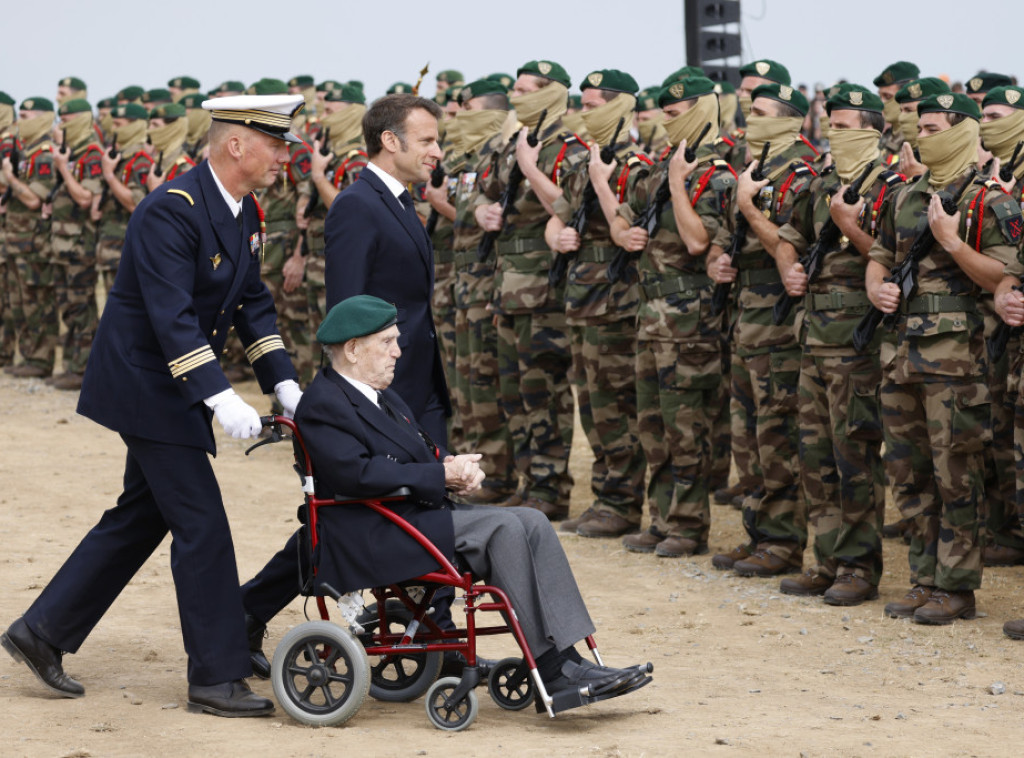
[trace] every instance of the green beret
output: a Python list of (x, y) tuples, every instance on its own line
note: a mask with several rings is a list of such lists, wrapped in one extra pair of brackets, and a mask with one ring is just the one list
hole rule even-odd
[(20, 106), (20, 110), (33, 111), (49, 111), (51, 112), (55, 110), (53, 103), (49, 99), (42, 97), (32, 97), (24, 99)]
[(459, 70), (450, 69), (441, 71), (436, 76), (437, 81), (451, 85), (464, 82), (464, 76)]
[(516, 79), (509, 74), (501, 73), (493, 73), (484, 78), (486, 79), (499, 82), (505, 89), (507, 91), (511, 89)]
[(186, 110), (184, 106), (179, 103), (160, 104), (149, 112), (149, 119), (155, 118), (172, 119), (186, 117)]
[(531, 60), (518, 69), (516, 76), (526, 74), (543, 77), (561, 84), (567, 88), (571, 87), (571, 80), (566, 70), (559, 64), (555, 62), (547, 60)]
[(178, 103), (188, 109), (200, 108), (206, 97), (200, 93), (190, 93), (181, 97), (178, 101)]
[(679, 79), (671, 82), (661, 90), (657, 102), (660, 107), (674, 103), (697, 98), (709, 94), (715, 94), (715, 82), (705, 77), (692, 76)]
[(324, 99), (328, 102), (344, 102), (361, 104), (365, 104), (365, 95), (361, 89), (350, 84), (339, 84), (336, 89), (327, 90)]
[(809, 104), (805, 96), (796, 89), (787, 84), (773, 83), (760, 85), (754, 89), (751, 95), (752, 100), (763, 97), (794, 107), (803, 115), (806, 115), (809, 109)]
[(457, 99), (460, 104), (465, 103), (474, 98), (490, 94), (507, 94), (507, 88), (498, 81), (484, 78), (486, 79), (480, 79), (462, 87)]
[(289, 86), (282, 80), (270, 78), (263, 78), (254, 83), (246, 90), (247, 94), (258, 95), (279, 95), (288, 94), (287, 90)]
[(981, 106), (985, 107), (991, 104), (1007, 105), (1019, 109), (1024, 109), (1024, 88), (1017, 86), (999, 86), (991, 89), (986, 95)]
[(895, 84), (904, 83), (920, 77), (920, 72), (919, 68), (916, 64), (905, 61), (898, 61), (886, 67), (872, 82), (877, 87), (889, 86)]
[(635, 79), (627, 73), (616, 69), (604, 69), (590, 72), (580, 85), (580, 90), (584, 91), (589, 88), (593, 88), (635, 95), (639, 88)]
[(412, 93), (414, 87), (410, 84), (405, 82), (396, 82), (387, 89), (386, 94), (397, 94)]
[(58, 115), (66, 115), (87, 112), (91, 113), (92, 109), (91, 105), (85, 99), (71, 99), (66, 101), (60, 106)]
[(702, 68), (698, 66), (685, 66), (669, 74), (662, 82), (661, 89), (676, 81), (687, 78), (696, 77), (706, 77)]
[(718, 94), (736, 94), (736, 90), (734, 86), (730, 83), (726, 81), (721, 82), (717, 82), (715, 85), (715, 92)]
[(463, 87), (460, 83), (446, 88), (444, 92), (441, 96), (441, 100), (445, 104), (453, 102), (462, 103), (460, 97)]
[(310, 75), (298, 75), (290, 79), (287, 84), (288, 87), (293, 87), (308, 88), (314, 86), (314, 78)]
[(580, 110), (582, 107), (582, 100), (580, 95), (574, 95), (570, 94), (568, 97), (567, 102), (568, 107), (575, 110)]
[(356, 87), (361, 90), (365, 91), (364, 83), (359, 80), (349, 80), (347, 83), (352, 86)]
[(896, 101), (900, 104), (919, 101), (927, 97), (950, 92), (950, 88), (946, 82), (936, 77), (924, 77), (926, 78), (915, 79), (903, 85), (897, 92), (895, 96)]
[(947, 113), (960, 113), (980, 122), (981, 112), (977, 104), (966, 94), (949, 92), (927, 97), (919, 102), (917, 109), (919, 115), (932, 112)]
[(879, 96), (865, 87), (854, 84), (843, 84), (839, 86), (839, 91), (831, 95), (826, 102), (826, 112), (830, 115), (835, 110), (857, 110), (883, 113), (883, 104)]
[(97, 109), (109, 108), (108, 109), (115, 107), (117, 105), (117, 101), (115, 97), (111, 97), (102, 99), (97, 102)]
[(149, 113), (145, 107), (137, 103), (125, 103), (127, 104), (115, 105), (111, 111), (112, 118), (126, 118), (134, 120), (143, 119), (148, 119)]
[(179, 76), (168, 81), (167, 86), (182, 89), (199, 89), (200, 83), (197, 79), (187, 76)]
[(778, 84), (787, 85), (791, 85), (791, 79), (790, 74), (787, 68), (778, 62), (767, 59), (762, 59), (757, 61), (752, 62), (740, 67), (739, 71), (740, 77), (757, 77), (765, 79)]
[(158, 103), (172, 100), (169, 90), (161, 88), (156, 88), (147, 91), (143, 94), (142, 99), (144, 103)]
[(117, 98), (120, 100), (136, 101), (141, 99), (145, 93), (145, 89), (140, 86), (136, 85), (130, 85), (121, 89), (117, 94)]
[(0, 92), (0, 105), (7, 105), (13, 107), (17, 102), (6, 93), (1, 91)]
[(658, 107), (658, 97), (662, 87), (654, 86), (650, 86), (639, 91), (637, 95), (637, 102), (635, 110), (639, 112), (644, 111), (653, 110)]
[(75, 90), (86, 90), (87, 88), (86, 84), (81, 78), (70, 76), (60, 80), (58, 84), (60, 86), (65, 86)]
[(350, 297), (336, 304), (328, 313), (316, 333), (316, 339), (322, 345), (342, 344), (352, 339), (377, 333), (397, 323), (397, 307), (374, 296), (364, 294)]
[(341, 88), (342, 84), (335, 80), (326, 80), (316, 85), (316, 92), (328, 92), (339, 89)]
[(1012, 78), (1006, 75), (992, 72), (979, 72), (976, 76), (971, 78), (966, 84), (966, 89), (968, 93), (976, 94), (988, 92), (995, 87), (1002, 86), (1011, 86), (1015, 83)]
[(245, 92), (245, 86), (241, 81), (233, 80), (227, 80), (219, 85), (213, 92), (214, 93), (234, 92), (241, 93)]

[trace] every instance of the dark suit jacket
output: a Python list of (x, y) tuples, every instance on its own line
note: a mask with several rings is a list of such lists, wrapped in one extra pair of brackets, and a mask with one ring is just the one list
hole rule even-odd
[(251, 195), (244, 198), (241, 230), (219, 191), (206, 161), (197, 167), (145, 197), (131, 216), (116, 280), (108, 296), (89, 357), (77, 411), (120, 433), (161, 442), (199, 447), (215, 453), (210, 412), (202, 400), (230, 387), (218, 361), (232, 325), (246, 348), (263, 392), (271, 392), (277, 382), (296, 376), (277, 331), (274, 301), (260, 278), (259, 217)]
[(360, 294), (371, 294), (393, 304), (398, 308), (399, 344), (403, 352), (391, 388), (407, 402), (415, 418), (421, 418), (434, 397), (450, 416), (451, 409), (444, 369), (435, 332), (431, 303), (434, 280), (433, 251), (422, 224), (412, 221), (400, 203), (372, 170), (364, 169), (358, 180), (339, 194), (331, 205), (325, 224), (325, 277), (328, 308), (349, 297)]
[[(413, 502), (387, 504), (419, 529), (448, 557), (454, 554), (453, 525), (445, 490), (443, 465), (439, 462), (448, 452), (442, 449), (435, 455), (420, 436), (412, 411), (391, 388), (384, 392), (385, 400), (408, 421), (394, 421), (329, 366), (318, 374), (301, 398), (295, 417), (312, 460), (318, 497), (331, 498), (337, 495), (366, 497), (381, 496), (403, 486), (411, 488)], [(340, 505), (320, 509), (321, 553), (318, 580), (327, 581), (340, 592), (394, 583), (437, 569), (437, 563), (398, 527), (380, 515), (360, 505)]]

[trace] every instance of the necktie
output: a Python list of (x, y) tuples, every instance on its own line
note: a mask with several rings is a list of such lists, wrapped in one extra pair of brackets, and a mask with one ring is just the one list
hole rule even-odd
[(235, 217), (236, 223), (240, 232), (243, 227), (243, 215), (241, 209)]
[(436, 458), (439, 458), (439, 451), (436, 445), (428, 435), (423, 431), (413, 428), (411, 422), (403, 415), (399, 416), (384, 398), (382, 392), (378, 390), (377, 394), (378, 402), (381, 409), (387, 416), (398, 424), (400, 419), (411, 431), (415, 431), (427, 447)]
[(388, 403), (384, 400), (382, 392), (378, 391), (377, 396), (379, 406), (386, 415), (394, 421), (398, 421), (397, 415)]
[(411, 195), (406, 188), (398, 197), (400, 201), (405, 209), (409, 209), (413, 208), (414, 203)]

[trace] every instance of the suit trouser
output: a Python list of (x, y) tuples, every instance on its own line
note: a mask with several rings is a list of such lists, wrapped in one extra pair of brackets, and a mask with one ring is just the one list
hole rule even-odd
[(217, 482), (207, 453), (200, 448), (168, 444), (122, 435), (128, 448), (123, 491), (114, 508), (107, 510), (71, 555), (24, 616), (29, 628), (43, 639), (62, 650), (75, 653), (112, 603), (170, 531), (172, 536), (171, 559), (185, 649), (189, 657), (187, 678), (191, 684), (206, 685), (235, 680), (251, 675), (243, 612), (232, 540)]

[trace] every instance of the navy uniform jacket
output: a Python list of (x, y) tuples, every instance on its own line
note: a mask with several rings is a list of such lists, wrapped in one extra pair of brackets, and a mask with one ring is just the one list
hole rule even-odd
[(278, 332), (273, 299), (260, 279), (260, 227), (256, 203), (250, 195), (244, 198), (241, 229), (215, 183), (207, 161), (195, 169), (155, 190), (137, 206), (129, 222), (118, 273), (105, 305), (84, 376), (78, 412), (120, 433), (160, 442), (200, 447), (215, 453), (211, 413), (202, 400), (231, 387), (217, 362), (233, 325), (241, 339), (263, 392), (270, 393), (276, 383), (296, 376)]
[(358, 294), (369, 294), (394, 304), (398, 310), (399, 344), (403, 352), (391, 388), (407, 402), (415, 417), (422, 420), (432, 398), (437, 396), (447, 415), (451, 412), (444, 367), (435, 333), (431, 303), (434, 281), (433, 251), (422, 224), (413, 221), (400, 202), (371, 170), (363, 170), (358, 180), (340, 193), (331, 205), (325, 224), (325, 283), (328, 309), (342, 300)]
[[(454, 538), (451, 511), (447, 506), (443, 466), (438, 462), (448, 454), (443, 448), (435, 455), (420, 436), (415, 421), (393, 420), (329, 366), (320, 371), (301, 398), (295, 417), (312, 460), (318, 497), (331, 498), (337, 495), (368, 497), (384, 495), (404, 485), (412, 490), (411, 502), (386, 504), (425, 534), (447, 557), (454, 555)], [(402, 530), (378, 514), (360, 505), (340, 505), (320, 509), (320, 533), (322, 549), (319, 578), (341, 592), (394, 583), (438, 569), (437, 563)], [(408, 419), (414, 419), (410, 410), (397, 393), (389, 389), (382, 394), (392, 408)], [(285, 548), (289, 568), (294, 574), (294, 551)]]

